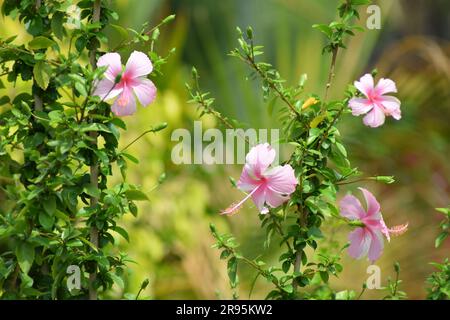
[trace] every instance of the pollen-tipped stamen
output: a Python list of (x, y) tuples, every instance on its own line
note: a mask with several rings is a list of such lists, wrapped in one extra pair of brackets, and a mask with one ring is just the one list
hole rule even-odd
[(235, 204), (230, 205), (227, 209), (221, 211), (220, 214), (223, 215), (233, 215), (239, 211), (242, 207), (243, 203), (247, 200), (258, 190), (261, 185), (259, 185), (249, 193), (239, 202)]
[(390, 234), (394, 236), (398, 236), (401, 235), (407, 231), (408, 227), (408, 223), (400, 225), (398, 225), (388, 229)]

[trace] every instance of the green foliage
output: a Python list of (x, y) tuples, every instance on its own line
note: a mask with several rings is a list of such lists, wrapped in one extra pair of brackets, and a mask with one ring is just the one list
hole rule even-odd
[[(450, 263), (448, 258), (445, 258), (442, 264), (434, 262), (429, 263), (434, 266), (438, 271), (432, 273), (427, 279), (427, 283), (429, 286), (427, 290), (428, 292), (427, 299), (436, 300), (450, 300)], [(444, 219), (440, 223), (441, 232), (435, 240), (435, 247), (437, 248), (441, 246), (446, 238), (448, 237), (450, 228), (450, 208), (436, 208), (436, 210), (444, 215)]]
[(399, 279), (400, 271), (400, 266), (398, 262), (397, 261), (394, 265), (394, 270), (396, 274), (395, 279), (396, 280), (392, 280), (389, 276), (387, 287), (383, 288), (381, 288), (388, 292), (388, 294), (382, 299), (387, 300), (397, 300), (406, 299), (407, 297), (406, 293), (402, 291), (399, 290), (399, 287), (402, 282), (403, 281)]
[[(0, 294), (2, 298), (28, 298), (51, 299), (83, 298), (96, 296), (111, 289), (114, 283), (123, 288), (127, 256), (114, 249), (115, 233), (129, 241), (128, 232), (116, 224), (126, 213), (137, 214), (135, 201), (148, 200), (147, 196), (135, 185), (126, 181), (127, 161), (138, 161), (133, 156), (118, 149), (121, 130), (126, 130), (125, 123), (112, 115), (109, 104), (92, 95), (93, 84), (101, 78), (106, 68), (95, 68), (95, 61), (103, 52), (110, 51), (104, 30), (112, 20), (117, 20), (117, 13), (108, 8), (108, 1), (84, 0), (77, 3), (82, 12), (76, 28), (66, 25), (68, 20), (67, 3), (59, 1), (46, 1), (45, 6), (39, 1), (25, 1), (5, 0), (2, 7), (3, 14), (19, 19), (33, 38), (26, 44), (15, 44), (15, 38), (0, 39), (0, 65), (9, 82), (14, 86), (19, 77), (29, 85), (12, 99), (1, 99), (6, 105), (0, 115), (0, 187), (7, 197), (0, 213), (0, 240), (9, 248), (0, 254)], [(135, 36), (124, 35), (124, 41), (132, 45), (151, 40), (150, 56), (157, 71), (166, 60), (152, 50), (157, 37), (146, 39), (146, 26), (141, 33), (130, 30)], [(71, 264), (81, 268), (81, 290), (69, 292), (66, 285), (67, 269)], [(114, 185), (108, 183), (116, 164), (122, 173), (123, 181)], [(147, 132), (161, 131), (168, 124), (160, 124)], [(158, 27), (172, 20), (170, 15)]]
[[(237, 243), (232, 235), (220, 235), (213, 226), (212, 233), (217, 242), (215, 246), (222, 251), (221, 258), (228, 260), (228, 272), (232, 289), (237, 286), (237, 265), (240, 260), (254, 268), (259, 276), (263, 277), (274, 285), (274, 290), (268, 293), (267, 299), (293, 299), (302, 298), (309, 299), (354, 297), (349, 293), (335, 293), (328, 285), (330, 277), (337, 277), (343, 268), (340, 263), (340, 254), (343, 248), (338, 245), (333, 248), (318, 248), (320, 240), (324, 237), (322, 233), (322, 224), (326, 219), (335, 218), (341, 219), (336, 206), (336, 196), (340, 184), (351, 183), (362, 180), (375, 180), (387, 183), (393, 182), (392, 177), (371, 177), (354, 180), (349, 180), (360, 173), (357, 169), (351, 167), (346, 149), (342, 143), (339, 131), (336, 126), (351, 98), (356, 95), (353, 86), (349, 86), (341, 100), (327, 102), (327, 95), (332, 80), (338, 47), (343, 47), (344, 34), (354, 35), (350, 32), (344, 32), (357, 27), (350, 24), (352, 17), (357, 16), (356, 5), (347, 0), (339, 9), (343, 22), (332, 22), (328, 28), (331, 42), (324, 48), (332, 53), (330, 71), (324, 97), (320, 98), (318, 94), (308, 94), (304, 92), (304, 86), (307, 79), (306, 75), (302, 75), (298, 84), (291, 87), (287, 86), (279, 73), (271, 64), (257, 60), (263, 53), (263, 47), (254, 44), (254, 31), (249, 27), (244, 34), (238, 27), (239, 46), (229, 54), (244, 62), (251, 70), (250, 79), (260, 79), (264, 100), (275, 99), (281, 100), (283, 104), (278, 112), (283, 131), (282, 142), (296, 147), (290, 158), (283, 162), (291, 165), (294, 169), (299, 182), (298, 186), (288, 202), (278, 209), (270, 209), (268, 215), (260, 215), (261, 227), (265, 229), (266, 238), (265, 245), (267, 249), (270, 245), (273, 235), (277, 235), (282, 239), (279, 245), (284, 250), (279, 257), (279, 265), (267, 268), (265, 262), (260, 259), (248, 259), (236, 251)], [(192, 98), (191, 102), (196, 103), (202, 115), (210, 114), (216, 117), (228, 127), (233, 127), (235, 123), (219, 114), (213, 106), (215, 100), (199, 89), (197, 70), (193, 69), (195, 88), (188, 87)], [(307, 252), (308, 248), (318, 252), (313, 256), (308, 256)]]
[(441, 246), (450, 233), (450, 208), (437, 208), (436, 210), (444, 215), (444, 219), (441, 221), (440, 225), (441, 231), (435, 241), (435, 247), (437, 248)]
[(438, 270), (430, 275), (427, 280), (428, 286), (429, 284), (427, 299), (436, 300), (450, 300), (450, 263), (447, 257), (442, 264), (436, 263), (430, 263)]

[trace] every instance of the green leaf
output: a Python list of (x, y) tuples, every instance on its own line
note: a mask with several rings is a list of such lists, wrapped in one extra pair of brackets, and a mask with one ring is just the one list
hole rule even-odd
[(50, 197), (44, 201), (43, 205), (44, 209), (50, 216), (54, 215), (54, 214), (56, 210), (56, 198), (53, 196)]
[(149, 200), (146, 194), (143, 192), (139, 190), (129, 190), (125, 192), (125, 194), (128, 199), (128, 200), (137, 201), (149, 201)]
[(81, 132), (96, 131), (101, 131), (109, 133), (111, 133), (111, 130), (106, 126), (102, 124), (98, 123), (93, 123), (86, 125), (82, 126), (80, 130)]
[(445, 214), (443, 215), (448, 215), (450, 218), (450, 208), (436, 208), (435, 210), (439, 212)]
[(0, 106), (6, 104), (10, 102), (10, 100), (9, 96), (5, 95), (6, 96), (2, 96), (0, 99)]
[(125, 287), (123, 279), (119, 276), (113, 273), (109, 273), (110, 276), (115, 283), (122, 289)]
[(120, 37), (119, 38), (119, 42), (120, 42), (124, 41), (128, 39), (128, 31), (126, 29), (119, 25), (113, 24), (109, 24), (117, 33)]
[(80, 240), (87, 245), (96, 252), (98, 252), (98, 248), (92, 243), (85, 238), (83, 237), (79, 237), (79, 241)]
[(130, 154), (123, 152), (120, 154), (125, 157), (134, 163), (138, 164), (139, 162), (139, 160), (135, 157)]
[(354, 5), (366, 5), (370, 3), (370, 0), (351, 0), (351, 4)]
[(32, 278), (26, 274), (25, 273), (21, 273), (20, 275), (21, 283), (20, 288), (21, 286), (22, 292), (24, 292), (26, 288), (32, 289), (31, 288), (34, 282), (33, 278)]
[(20, 267), (23, 273), (28, 274), (29, 271), (34, 261), (35, 256), (35, 252), (34, 247), (31, 243), (25, 242), (21, 242), (16, 248), (16, 256)]
[(227, 259), (230, 256), (231, 252), (229, 250), (225, 250), (221, 252), (220, 259), (223, 260)]
[(328, 283), (329, 277), (329, 276), (328, 272), (324, 271), (320, 271), (320, 277), (324, 283)]
[(33, 70), (33, 72), (34, 78), (38, 86), (44, 90), (46, 90), (49, 84), (52, 72), (52, 68), (44, 61), (39, 61), (34, 65)]
[(317, 29), (323, 33), (329, 38), (331, 38), (333, 33), (331, 28), (328, 26), (324, 24), (314, 24), (312, 27), (316, 29)]
[(128, 242), (130, 241), (128, 233), (126, 230), (118, 226), (116, 226), (111, 229), (113, 230), (119, 234)]
[(54, 216), (52, 216), (48, 214), (45, 212), (41, 211), (39, 214), (38, 218), (39, 222), (42, 227), (47, 230), (51, 230), (53, 226), (54, 222)]
[(126, 130), (126, 125), (124, 121), (119, 118), (116, 118), (116, 117), (112, 119), (111, 118), (110, 123), (111, 123), (118, 127), (119, 127), (124, 130)]
[(447, 232), (443, 232), (439, 234), (435, 241), (435, 247), (438, 248), (444, 241), (448, 236), (449, 234)]
[(232, 288), (235, 288), (238, 282), (237, 271), (237, 259), (234, 257), (233, 257), (229, 259), (227, 265), (227, 270), (230, 282)]
[(355, 295), (354, 291), (343, 290), (336, 293), (335, 299), (338, 300), (349, 300), (353, 299)]
[(88, 93), (85, 86), (81, 83), (80, 82), (76, 82), (74, 86), (77, 91), (80, 95), (84, 97), (88, 96)]
[(95, 186), (93, 185), (89, 184), (85, 186), (83, 190), (85, 193), (92, 197), (99, 198), (101, 194), (100, 190)]
[(283, 287), (283, 289), (284, 291), (290, 294), (293, 293), (294, 290), (292, 285), (290, 284)]
[(47, 48), (55, 44), (56, 43), (52, 40), (43, 36), (38, 36), (34, 38), (28, 44), (30, 49), (34, 50)]
[(284, 273), (288, 273), (289, 270), (291, 265), (290, 261), (286, 260), (287, 261), (284, 261), (282, 265), (282, 269)]
[(325, 114), (321, 114), (317, 116), (312, 120), (310, 124), (310, 128), (316, 128), (326, 117), (326, 115)]
[(320, 229), (314, 226), (312, 227), (308, 230), (308, 236), (311, 237), (311, 236), (317, 238), (323, 238), (323, 235)]
[(58, 11), (54, 13), (51, 20), (51, 28), (55, 36), (61, 41), (64, 35), (63, 24), (64, 14), (65, 13)]
[(317, 128), (311, 128), (309, 132), (309, 136), (307, 140), (307, 145), (309, 145), (313, 143), (319, 136), (321, 134), (321, 130)]
[(337, 142), (336, 141), (336, 146), (340, 153), (345, 157), (347, 157), (347, 152), (345, 148), (341, 143)]

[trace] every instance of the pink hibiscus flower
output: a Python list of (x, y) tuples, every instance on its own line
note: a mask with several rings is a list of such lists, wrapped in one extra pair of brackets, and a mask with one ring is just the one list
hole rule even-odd
[[(107, 53), (100, 57), (97, 63), (97, 67), (107, 66), (108, 68), (104, 74), (105, 77), (97, 83), (93, 95), (98, 95), (101, 99), (106, 100), (118, 97), (114, 102), (111, 109), (114, 114), (118, 116), (123, 116), (132, 115), (136, 110), (136, 102), (135, 95), (143, 107), (147, 106), (155, 100), (157, 90), (154, 84), (148, 79), (145, 76), (151, 73), (153, 69), (150, 59), (143, 52), (134, 51), (130, 56), (124, 69), (122, 67), (120, 54), (116, 53)], [(116, 78), (120, 75), (120, 81), (116, 84)]]
[(280, 206), (290, 198), (290, 194), (295, 191), (295, 187), (298, 183), (293, 169), (290, 165), (278, 166), (270, 168), (276, 156), (276, 151), (267, 143), (257, 145), (250, 150), (246, 157), (246, 163), (244, 167), (240, 178), (237, 185), (240, 190), (248, 193), (246, 197), (238, 203), (233, 205), (220, 213), (229, 215), (237, 212), (246, 200), (251, 197), (261, 214), (266, 214), (268, 211), (267, 205), (273, 208)]
[(359, 259), (367, 254), (370, 261), (374, 262), (380, 257), (384, 247), (383, 234), (390, 242), (390, 235), (399, 235), (403, 233), (407, 230), (408, 224), (388, 228), (384, 222), (383, 218), (380, 211), (380, 206), (375, 197), (367, 190), (363, 188), (358, 188), (363, 192), (367, 207), (367, 211), (363, 208), (359, 200), (355, 197), (351, 195), (346, 195), (340, 202), (340, 214), (344, 217), (350, 219), (357, 228), (349, 234), (350, 246), (348, 251), (349, 255), (356, 259)]
[(360, 78), (360, 81), (355, 81), (354, 85), (366, 98), (352, 98), (349, 102), (349, 106), (352, 110), (352, 115), (357, 116), (365, 114), (367, 115), (363, 118), (364, 125), (375, 128), (384, 124), (385, 116), (391, 116), (397, 120), (401, 119), (400, 100), (395, 97), (383, 94), (397, 91), (394, 81), (387, 79), (381, 78), (374, 88), (374, 80), (371, 74), (366, 74)]

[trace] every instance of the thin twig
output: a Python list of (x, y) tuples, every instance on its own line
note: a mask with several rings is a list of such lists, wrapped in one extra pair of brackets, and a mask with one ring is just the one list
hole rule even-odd
[(334, 76), (334, 72), (335, 68), (336, 60), (338, 52), (338, 47), (335, 47), (332, 52), (332, 58), (327, 81), (324, 97), (323, 104), (325, 107), (325, 104), (328, 98), (329, 90), (331, 86)]
[(247, 63), (261, 76), (261, 78), (267, 82), (272, 90), (276, 92), (276, 93), (282, 100), (291, 110), (296, 116), (300, 116), (299, 112), (296, 110), (294, 106), (280, 90), (271, 79), (266, 76), (258, 66), (253, 58), (248, 55), (246, 55), (247, 59)]

